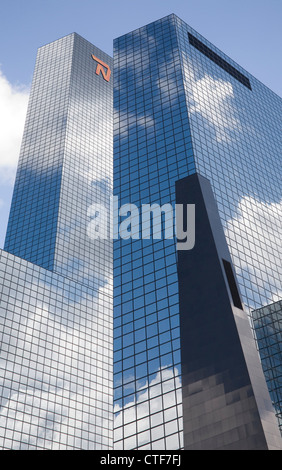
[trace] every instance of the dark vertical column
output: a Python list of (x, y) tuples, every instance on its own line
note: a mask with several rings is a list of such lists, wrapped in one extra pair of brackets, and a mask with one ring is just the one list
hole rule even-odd
[(243, 310), (230, 256), (216, 205), (209, 181), (196, 174), (176, 182), (176, 203), (181, 204), (195, 204), (196, 218), (196, 238), (195, 247), (189, 251), (178, 251), (178, 268), (181, 336), (182, 373), (184, 424), (184, 441), (185, 449), (258, 449), (279, 448), (278, 434), (273, 411), (246, 314)]

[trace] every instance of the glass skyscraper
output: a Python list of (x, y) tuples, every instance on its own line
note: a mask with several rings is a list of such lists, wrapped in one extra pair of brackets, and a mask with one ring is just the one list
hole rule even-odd
[(253, 320), (263, 368), (270, 393), (277, 417), (281, 434), (282, 434), (282, 349), (282, 301), (278, 301), (258, 309), (253, 312)]
[[(280, 231), (281, 203), (279, 196), (281, 185), (281, 166), (278, 157), (281, 147), (281, 134), (279, 130), (279, 117), (281, 113), (281, 99), (176, 16), (171, 15), (114, 40), (114, 193), (119, 196), (121, 205), (129, 201), (139, 207), (143, 204), (177, 203), (175, 185), (178, 180), (197, 173), (210, 181), (237, 277), (246, 317), (255, 308), (281, 298), (281, 235)], [(187, 433), (187, 443), (183, 442), (183, 429), (184, 387), (181, 374), (183, 349), (187, 341), (185, 337), (181, 341), (178, 260), (175, 241), (171, 240), (136, 239), (118, 240), (114, 242), (114, 350), (115, 448), (120, 449), (177, 449), (193, 445), (200, 448), (216, 445), (222, 448), (234, 448), (240, 439), (243, 446), (252, 432), (250, 423), (236, 421), (236, 416), (229, 416), (229, 421), (235, 421), (229, 435), (224, 428), (228, 421), (206, 423), (209, 413), (217, 407), (219, 417), (221, 408), (241, 400), (243, 394), (251, 391), (227, 394), (228, 385), (222, 379), (223, 373), (208, 377), (200, 375), (187, 392), (190, 403), (194, 394), (194, 409), (184, 411), (184, 421), (190, 419), (191, 433)], [(191, 299), (191, 308), (206, 296), (206, 286), (203, 282)], [(213, 397), (207, 410), (203, 397), (206, 385)], [(199, 260), (199, 266), (209, 264), (209, 252)], [(210, 290), (210, 299), (220, 298), (219, 292)], [(265, 448), (263, 443), (256, 441), (255, 446)], [(201, 310), (199, 306), (198, 321), (201, 326)], [(250, 371), (258, 370), (260, 366), (249, 367)], [(252, 345), (252, 338), (245, 343)], [(255, 352), (254, 361), (259, 362)], [(189, 278), (186, 285), (189, 290)]]
[[(281, 299), (281, 197), (279, 193), (281, 180), (279, 119), (282, 100), (176, 16), (169, 16), (114, 40), (114, 60), (75, 33), (40, 48), (38, 52), (4, 250), (0, 252), (1, 383), (0, 444), (1, 449), (132, 449), (155, 450), (202, 449), (282, 449), (280, 435), (251, 329), (258, 309)], [(121, 238), (99, 237), (99, 208), (112, 209), (112, 193), (124, 209), (113, 217), (121, 223), (134, 207), (140, 209), (145, 205), (195, 204), (195, 249), (177, 252), (176, 238), (152, 237), (150, 222), (143, 239), (136, 218), (132, 217), (130, 228)]]
[(112, 449), (112, 241), (96, 240), (89, 236), (89, 225), (95, 216), (90, 209), (95, 204), (107, 204), (112, 190), (112, 80), (111, 76), (112, 61), (110, 57), (76, 34), (71, 34), (39, 49), (37, 57), (5, 245), (0, 257), (1, 285), (1, 351), (0, 355), (1, 373), (0, 444), (2, 449)]

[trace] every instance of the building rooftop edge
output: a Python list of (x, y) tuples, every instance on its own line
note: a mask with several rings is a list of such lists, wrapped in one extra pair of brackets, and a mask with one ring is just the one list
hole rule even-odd
[(226, 60), (230, 61), (232, 65), (240, 70), (244, 73), (250, 78), (253, 79), (265, 87), (269, 90), (279, 98), (282, 99), (280, 95), (274, 91), (267, 85), (251, 73), (226, 53), (223, 51), (195, 29), (184, 20), (174, 13), (171, 13), (167, 15), (140, 27), (136, 28), (135, 29), (113, 39), (113, 43), (126, 36), (134, 33), (137, 31), (147, 27), (155, 23), (157, 23), (169, 18), (173, 19), (174, 17), (186, 25), (193, 33), (197, 35), (197, 38), (213, 48), (218, 55), (222, 56)]
[(72, 32), (72, 33), (67, 34), (45, 44), (42, 44), (44, 45), (38, 47), (38, 51), (39, 50), (49, 45), (66, 38), (71, 36), (78, 37), (83, 40), (90, 44), (92, 46), (99, 50), (104, 54), (111, 59), (113, 59), (113, 57), (106, 52), (104, 50), (97, 46), (93, 43), (76, 32)]

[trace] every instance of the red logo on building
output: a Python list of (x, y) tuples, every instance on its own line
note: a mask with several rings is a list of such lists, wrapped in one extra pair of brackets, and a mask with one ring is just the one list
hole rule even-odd
[(97, 62), (96, 74), (99, 75), (101, 72), (103, 77), (107, 82), (109, 82), (111, 74), (111, 71), (108, 65), (102, 61), (92, 54), (92, 58)]

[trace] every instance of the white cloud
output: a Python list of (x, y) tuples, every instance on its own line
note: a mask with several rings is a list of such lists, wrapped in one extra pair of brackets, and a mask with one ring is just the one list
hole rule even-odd
[[(248, 302), (251, 309), (276, 301), (282, 298), (281, 280), (282, 274), (282, 247), (281, 243), (282, 231), (282, 201), (275, 203), (266, 203), (255, 199), (249, 196), (241, 199), (238, 205), (235, 217), (227, 221), (225, 233), (228, 240), (236, 269), (239, 278), (242, 277), (244, 285), (251, 290), (247, 296), (249, 297)], [(255, 292), (253, 300), (251, 292)]]
[[(177, 368), (170, 368), (159, 369), (154, 378), (144, 386), (138, 389), (138, 400), (127, 403), (122, 409), (119, 405), (115, 405), (114, 411), (116, 415), (114, 422), (116, 440), (122, 437), (121, 431), (124, 425), (125, 441), (121, 441), (116, 445), (116, 449), (123, 448), (129, 450), (136, 447), (135, 434), (136, 418), (138, 429), (138, 446), (146, 445), (150, 440), (150, 433), (145, 432), (149, 425), (149, 414), (155, 414), (151, 418), (155, 427), (153, 431), (153, 439), (162, 439), (164, 437), (161, 433), (161, 426), (167, 423), (173, 434), (173, 422), (177, 416), (177, 406), (182, 404), (181, 379)], [(170, 445), (170, 450), (179, 448), (178, 433), (171, 435)], [(156, 448), (159, 450), (161, 444), (158, 440)], [(132, 435), (132, 437), (127, 438), (125, 437)]]
[(141, 115), (142, 114), (126, 113), (122, 111), (119, 112), (115, 110), (114, 113), (114, 118), (119, 117), (120, 121), (120, 127), (119, 131), (122, 138), (127, 138), (128, 136), (129, 131), (130, 127), (135, 126), (136, 126), (140, 127), (144, 129), (148, 129), (154, 127), (155, 123), (155, 122), (151, 115), (147, 114)]
[[(35, 447), (56, 450), (70, 449), (74, 446), (83, 449), (95, 449), (106, 448), (111, 435), (112, 407), (110, 390), (112, 377), (110, 368), (109, 343), (100, 339), (104, 337), (110, 340), (111, 328), (104, 319), (105, 305), (109, 294), (100, 289), (99, 297), (80, 298), (80, 303), (69, 302), (65, 295), (56, 285), (34, 279), (34, 283), (27, 282), (26, 290), (32, 292), (33, 303), (39, 291), (45, 296), (46, 302), (36, 301), (36, 305), (27, 312), (19, 300), (11, 297), (4, 324), (0, 328), (1, 334), (0, 369), (6, 373), (0, 375), (1, 404), (0, 411), (0, 448), (26, 449)], [(58, 298), (56, 309), (47, 303), (47, 299)], [(63, 286), (67, 292), (70, 286), (66, 282)]]
[[(213, 131), (216, 142), (223, 143), (230, 143), (234, 138), (236, 133), (240, 133), (245, 132), (247, 128), (252, 133), (251, 127), (242, 124), (242, 108), (238, 114), (236, 108), (235, 95), (233, 85), (229, 81), (222, 78), (214, 78), (201, 70), (201, 66), (197, 67), (186, 54), (183, 55), (184, 63), (183, 72), (185, 85), (187, 92), (188, 107), (190, 123), (195, 132), (200, 126), (203, 130), (207, 124)], [(199, 118), (202, 122), (196, 122)]]
[(194, 103), (194, 105), (190, 107), (190, 115), (198, 111), (213, 127), (216, 134), (216, 140), (219, 142), (230, 140), (229, 130), (241, 130), (241, 123), (235, 115), (233, 105), (231, 106), (228, 100), (234, 98), (234, 94), (232, 84), (221, 79), (215, 79), (210, 76), (206, 75), (199, 80), (193, 80), (191, 87), (191, 97)]
[(18, 160), (25, 119), (27, 108), (29, 93), (27, 89), (25, 88), (12, 85), (0, 71), (0, 126), (1, 130), (0, 137), (0, 180), (3, 182), (12, 181), (14, 176)]

